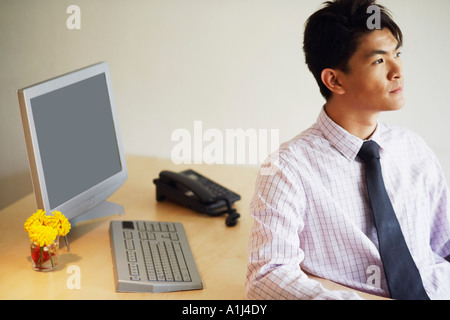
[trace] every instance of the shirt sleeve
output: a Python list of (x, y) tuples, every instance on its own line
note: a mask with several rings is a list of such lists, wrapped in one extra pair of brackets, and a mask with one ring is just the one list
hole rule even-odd
[(427, 172), (428, 184), (427, 191), (428, 189), (432, 216), (431, 219), (431, 237), (430, 242), (433, 252), (445, 259), (450, 260), (450, 195), (447, 181), (438, 159), (432, 151), (428, 149), (429, 162), (430, 166)]
[(282, 165), (280, 161), (269, 158), (263, 165), (256, 182), (256, 190), (250, 206), (250, 212), (254, 219), (254, 223), (248, 245), (248, 265), (246, 283), (246, 293), (248, 299), (292, 300), (297, 299), (307, 300), (316, 299), (328, 300), (351, 299), (362, 299), (354, 291), (334, 291), (326, 289), (318, 281), (311, 279), (302, 271), (300, 266), (306, 254), (301, 248), (300, 235), (304, 226), (304, 221), (302, 217), (305, 213), (306, 201), (301, 181), (298, 177), (298, 173), (290, 170), (288, 165)]

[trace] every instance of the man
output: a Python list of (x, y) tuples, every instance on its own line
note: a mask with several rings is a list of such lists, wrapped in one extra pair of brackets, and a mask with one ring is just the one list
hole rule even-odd
[[(385, 8), (378, 5), (381, 24), (379, 29), (367, 27), (375, 0), (337, 0), (327, 2), (324, 7), (310, 17), (305, 27), (304, 46), (306, 61), (318, 84), (326, 103), (320, 113), (316, 124), (290, 141), (281, 145), (279, 151), (265, 162), (256, 183), (256, 190), (250, 209), (255, 221), (248, 247), (249, 259), (246, 286), (248, 299), (359, 299), (358, 295), (351, 291), (332, 291), (324, 289), (318, 282), (309, 278), (307, 273), (336, 282), (350, 288), (380, 296), (403, 299), (403, 295), (395, 293), (396, 287), (407, 294), (413, 291), (406, 283), (411, 274), (417, 274), (414, 280), (423, 295), (407, 295), (404, 299), (450, 299), (450, 264), (446, 259), (450, 254), (450, 199), (447, 185), (437, 159), (421, 138), (408, 130), (378, 122), (380, 112), (402, 109), (405, 103), (403, 92), (404, 82), (401, 59), (402, 33)], [(388, 195), (383, 201), (395, 211), (389, 218), (397, 220), (399, 240), (389, 240), (386, 247), (381, 224), (376, 214), (378, 201), (370, 190), (369, 165), (362, 154), (362, 148), (369, 140), (379, 154), (384, 192)], [(408, 259), (395, 252), (393, 262), (388, 262), (386, 251), (403, 241), (402, 254), (410, 255)], [(405, 265), (409, 258), (408, 271), (391, 272), (389, 265)], [(384, 234), (391, 235), (397, 232), (390, 230)]]

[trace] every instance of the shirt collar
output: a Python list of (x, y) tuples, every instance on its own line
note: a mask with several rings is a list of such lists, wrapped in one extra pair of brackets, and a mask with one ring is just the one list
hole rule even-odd
[[(350, 161), (354, 161), (361, 148), (364, 141), (361, 139), (351, 134), (343, 128), (334, 122), (327, 114), (324, 107), (323, 107), (317, 121), (317, 124), (324, 136), (330, 143), (333, 146), (346, 158)], [(373, 140), (379, 144), (382, 149), (384, 145), (381, 138), (381, 128), (382, 124), (379, 123), (376, 130), (372, 135), (369, 140)]]

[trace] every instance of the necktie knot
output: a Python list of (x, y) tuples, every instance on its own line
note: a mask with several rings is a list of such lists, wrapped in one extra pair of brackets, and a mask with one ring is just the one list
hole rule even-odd
[(368, 141), (364, 142), (358, 154), (358, 157), (365, 162), (372, 161), (370, 160), (376, 159), (380, 159), (379, 149), (379, 145), (374, 141), (370, 140), (372, 141)]

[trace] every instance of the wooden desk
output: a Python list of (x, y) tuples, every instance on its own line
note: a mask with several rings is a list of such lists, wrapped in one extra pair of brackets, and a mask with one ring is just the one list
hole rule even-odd
[[(109, 200), (122, 204), (126, 214), (108, 217), (80, 223), (69, 233), (70, 245), (70, 254), (63, 245), (60, 251), (58, 268), (51, 272), (45, 273), (36, 272), (31, 269), (28, 234), (23, 229), (24, 222), (36, 209), (34, 194), (29, 195), (0, 212), (0, 299), (174, 299), (193, 300), (199, 299), (226, 300), (245, 299), (244, 285), (247, 261), (247, 244), (253, 222), (248, 213), (249, 204), (253, 193), (255, 180), (258, 172), (257, 168), (239, 166), (175, 165), (169, 160), (131, 156), (127, 156), (127, 163), (129, 174), (128, 180)], [(113, 270), (109, 239), (109, 223), (111, 219), (118, 220), (149, 220), (183, 222), (194, 257), (204, 286), (204, 290), (167, 293), (116, 293), (114, 283)], [(166, 201), (158, 203), (155, 197), (155, 188), (153, 181), (161, 170), (181, 171), (188, 168), (194, 169), (240, 194), (242, 198), (234, 207), (242, 214), (236, 227), (229, 228), (225, 226), (225, 217), (209, 217), (186, 209)], [(80, 289), (71, 289), (67, 284), (73, 274), (68, 267), (74, 265), (80, 269)], [(319, 279), (327, 288), (350, 290), (329, 281)], [(366, 298), (378, 299), (378, 297), (362, 294)]]

